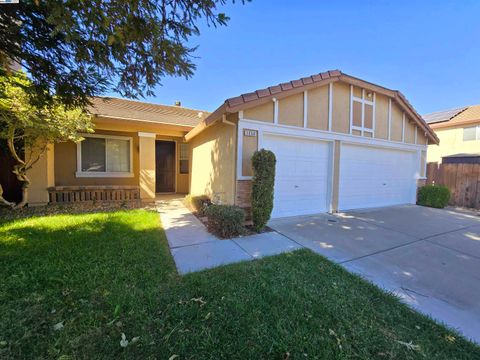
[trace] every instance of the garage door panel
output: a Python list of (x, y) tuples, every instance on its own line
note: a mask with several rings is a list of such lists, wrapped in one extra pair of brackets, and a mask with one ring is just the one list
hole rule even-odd
[(326, 212), (327, 204), (329, 160), (329, 144), (325, 142), (270, 135), (266, 135), (261, 146), (274, 152), (277, 160), (274, 196), (274, 206), (272, 217), (281, 217)]
[(343, 210), (394, 205), (414, 202), (415, 196), (416, 157), (414, 152), (371, 147), (360, 145), (343, 145), (341, 150), (340, 171), (339, 209)]

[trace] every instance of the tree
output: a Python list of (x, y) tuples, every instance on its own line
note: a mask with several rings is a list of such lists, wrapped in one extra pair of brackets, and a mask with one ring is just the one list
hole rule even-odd
[(77, 0), (62, 1), (52, 0), (22, 0), (17, 4), (5, 4), (0, 7), (0, 66), (6, 67), (12, 60), (22, 66), (27, 72), (31, 81), (29, 90), (39, 105), (52, 100), (54, 96), (66, 105), (86, 105), (90, 97), (104, 93), (109, 87), (126, 98), (153, 94), (152, 89), (166, 76), (178, 76), (191, 77), (196, 66), (192, 61), (196, 47), (187, 46), (188, 39), (200, 33), (196, 22), (204, 17), (209, 25), (217, 26), (226, 25), (229, 17), (217, 11), (217, 6), (225, 4), (227, 0), (97, 0), (88, 2)]
[(49, 144), (68, 140), (75, 141), (83, 140), (78, 132), (92, 132), (90, 116), (85, 113), (81, 108), (68, 108), (55, 97), (47, 105), (39, 106), (35, 103), (25, 89), (29, 89), (29, 82), (25, 74), (21, 72), (11, 72), (0, 76), (0, 138), (5, 139), (7, 143), (9, 151), (16, 162), (13, 171), (22, 184), (22, 201), (17, 205), (7, 202), (2, 196), (2, 190), (0, 185), (0, 201), (13, 207), (21, 207), (26, 204), (30, 180), (27, 175), (27, 171), (44, 155)]

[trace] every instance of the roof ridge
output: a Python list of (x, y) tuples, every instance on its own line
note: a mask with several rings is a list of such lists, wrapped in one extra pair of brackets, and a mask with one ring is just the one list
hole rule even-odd
[(95, 96), (92, 98), (105, 99), (111, 99), (125, 101), (152, 106), (160, 106), (167, 107), (175, 109), (182, 109), (190, 111), (195, 111), (199, 112), (210, 113), (209, 111), (205, 110), (190, 108), (182, 106), (170, 105), (155, 103), (143, 101), (135, 99), (129, 99), (113, 96), (105, 96), (101, 95), (103, 96)]

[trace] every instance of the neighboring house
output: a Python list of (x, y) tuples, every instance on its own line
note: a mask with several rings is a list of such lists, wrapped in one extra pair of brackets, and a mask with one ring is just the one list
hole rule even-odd
[(454, 109), (431, 113), (423, 116), (425, 120), (435, 132), (440, 140), (440, 145), (429, 145), (427, 158), (428, 162), (441, 162), (443, 157), (453, 155), (462, 154), (464, 155), (480, 153), (480, 105), (473, 105)]
[(42, 161), (54, 163), (53, 170), (44, 165), (39, 166), (44, 180), (35, 193), (48, 198), (47, 186), (110, 185), (139, 186), (143, 200), (152, 200), (158, 192), (189, 192), (193, 195), (209, 195), (215, 202), (249, 207), (252, 174), (251, 156), (258, 148), (270, 149), (275, 153), (277, 160), (273, 217), (277, 217), (409, 203), (415, 203), (417, 186), (425, 177), (427, 145), (439, 143), (435, 134), (399, 91), (391, 90), (333, 70), (228, 99), (211, 114), (175, 107), (169, 107), (115, 99), (107, 100), (95, 99), (96, 134), (78, 145), (70, 143), (56, 145)]

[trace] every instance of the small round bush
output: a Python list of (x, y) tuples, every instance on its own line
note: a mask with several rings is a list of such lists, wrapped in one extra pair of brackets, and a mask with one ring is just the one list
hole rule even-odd
[(450, 199), (450, 190), (446, 186), (440, 185), (427, 185), (420, 188), (418, 192), (418, 196), (417, 203), (419, 205), (431, 207), (436, 208), (444, 208), (448, 203)]
[(208, 219), (207, 227), (210, 232), (217, 235), (222, 238), (229, 238), (241, 235), (245, 232), (244, 224), (245, 220), (245, 211), (239, 207), (228, 205), (217, 205), (213, 204), (205, 208), (204, 212)]
[(274, 186), (276, 159), (274, 153), (268, 150), (262, 149), (255, 152), (252, 158), (253, 173), (251, 202), (252, 210), (252, 217), (254, 229), (258, 232), (262, 231), (265, 227), (270, 218), (273, 209), (274, 193)]

